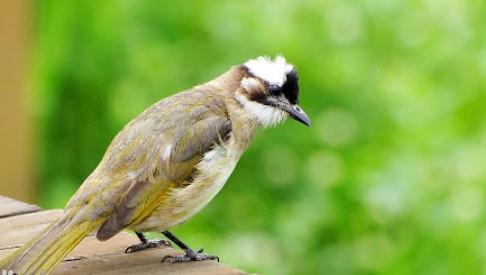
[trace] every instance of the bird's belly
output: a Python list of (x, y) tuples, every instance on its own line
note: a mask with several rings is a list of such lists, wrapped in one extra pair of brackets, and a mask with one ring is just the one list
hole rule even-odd
[(170, 193), (152, 213), (152, 214), (132, 229), (142, 231), (164, 231), (175, 225), (182, 223), (197, 213), (210, 202), (210, 201), (222, 188), (233, 171), (237, 163), (239, 156), (231, 154), (226, 147), (218, 147), (207, 153), (197, 167), (198, 172), (192, 183), (185, 187), (173, 189)]

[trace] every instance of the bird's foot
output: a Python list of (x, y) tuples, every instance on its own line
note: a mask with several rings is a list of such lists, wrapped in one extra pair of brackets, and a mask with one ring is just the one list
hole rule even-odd
[(139, 251), (151, 248), (159, 247), (160, 246), (171, 247), (171, 243), (169, 241), (165, 240), (150, 240), (146, 242), (142, 242), (138, 244), (130, 246), (125, 250), (125, 253), (127, 253)]
[(203, 249), (198, 250), (200, 251), (194, 252), (193, 250), (189, 249), (188, 249), (184, 255), (173, 256), (169, 255), (166, 256), (160, 261), (165, 262), (171, 262), (169, 263), (180, 262), (198, 261), (207, 260), (217, 260), (219, 263), (219, 258), (218, 256), (210, 255), (203, 253)]

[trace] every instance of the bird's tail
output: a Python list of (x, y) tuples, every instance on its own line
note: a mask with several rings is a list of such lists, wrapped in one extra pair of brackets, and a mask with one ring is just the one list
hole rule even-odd
[(66, 212), (63, 216), (52, 224), (39, 235), (28, 242), (18, 249), (11, 255), (0, 262), (0, 270), (12, 271), (18, 274), (49, 274), (65, 256), (77, 246), (82, 239), (92, 231), (93, 226), (89, 221), (85, 220), (82, 221), (69, 218)]

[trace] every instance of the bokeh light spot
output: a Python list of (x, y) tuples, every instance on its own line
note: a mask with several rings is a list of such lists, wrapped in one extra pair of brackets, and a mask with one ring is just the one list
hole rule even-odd
[(328, 20), (330, 35), (333, 40), (337, 43), (343, 44), (351, 42), (359, 38), (363, 31), (363, 25), (361, 13), (358, 9), (352, 6), (345, 5), (338, 8), (329, 10), (328, 16)]
[(482, 214), (483, 210), (484, 200), (484, 196), (481, 190), (472, 184), (471, 184), (467, 186), (463, 185), (454, 190), (453, 191), (451, 199), (451, 213), (455, 220), (461, 223), (466, 223), (471, 222), (477, 219)]
[(364, 269), (369, 270), (375, 270), (386, 264), (393, 258), (394, 254), (394, 247), (390, 239), (385, 235), (381, 233), (373, 233), (375, 234), (367, 235), (363, 236), (355, 241), (353, 245), (353, 259), (357, 265)]
[(320, 187), (330, 187), (335, 185), (341, 182), (345, 174), (345, 163), (342, 157), (338, 154), (334, 152), (328, 151), (324, 151), (313, 154), (309, 158), (307, 164), (307, 170), (309, 179), (316, 185)]
[(296, 172), (296, 162), (297, 164), (295, 153), (289, 147), (283, 146), (275, 146), (263, 151), (262, 155), (263, 169), (265, 175), (267, 180), (272, 183), (279, 185), (283, 185), (287, 184), (292, 183), (295, 178)]
[(352, 114), (345, 110), (337, 108), (332, 108), (327, 110), (322, 113), (317, 117), (316, 122), (317, 133), (321, 141), (326, 144), (332, 146), (336, 146), (345, 145), (353, 141), (356, 136), (358, 127), (357, 121), (355, 119)]

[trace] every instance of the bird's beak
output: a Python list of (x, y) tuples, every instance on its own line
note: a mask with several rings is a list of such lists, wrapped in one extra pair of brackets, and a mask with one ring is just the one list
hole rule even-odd
[(298, 121), (308, 126), (309, 128), (311, 125), (311, 121), (304, 111), (297, 105), (288, 105), (288, 106), (286, 109), (286, 110), (294, 120)]

